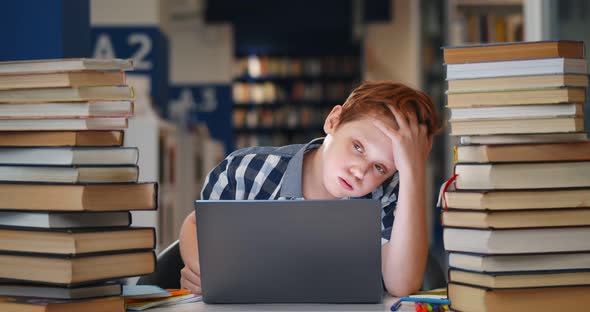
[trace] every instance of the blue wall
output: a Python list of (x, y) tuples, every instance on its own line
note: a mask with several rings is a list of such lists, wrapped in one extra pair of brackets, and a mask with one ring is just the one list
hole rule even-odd
[(0, 61), (33, 59), (86, 57), (90, 56), (90, 16), (89, 0), (12, 0), (2, 2), (0, 13), (0, 40), (2, 44), (0, 50)]

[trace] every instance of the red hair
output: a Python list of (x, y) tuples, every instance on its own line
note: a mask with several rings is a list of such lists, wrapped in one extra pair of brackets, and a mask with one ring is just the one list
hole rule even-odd
[(403, 84), (389, 81), (381, 81), (379, 82), (365, 82), (355, 89), (351, 93), (343, 105), (341, 113), (339, 117), (338, 124), (339, 125), (366, 117), (373, 117), (382, 116), (395, 124), (395, 118), (389, 108), (390, 107), (398, 111), (404, 116), (408, 117), (411, 114), (417, 117), (418, 122), (427, 126), (428, 135), (435, 135), (440, 133), (442, 129), (436, 109), (430, 97), (422, 92), (411, 88)]

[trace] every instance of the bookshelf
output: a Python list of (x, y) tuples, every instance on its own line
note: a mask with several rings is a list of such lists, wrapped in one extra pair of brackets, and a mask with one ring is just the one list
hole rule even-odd
[[(422, 66), (421, 75), (421, 89), (433, 99), (442, 120), (448, 119), (445, 115), (445, 98), (444, 94), (445, 83), (442, 48), (445, 44), (446, 22), (446, 8), (444, 2), (436, 0), (420, 0), (420, 41), (421, 53), (420, 58)], [(434, 141), (429, 164), (427, 188), (432, 194), (429, 198), (428, 207), (435, 207), (438, 193), (438, 188), (447, 178), (447, 165), (450, 160), (446, 150), (449, 139), (447, 135), (439, 135)], [(442, 230), (440, 214), (437, 209), (432, 208), (427, 219), (429, 225), (431, 241), (431, 248), (440, 263), (445, 263), (447, 258), (443, 256)]]
[(444, 105), (444, 79), (443, 56), (441, 48), (445, 45), (445, 33), (446, 29), (445, 20), (445, 8), (442, 2), (434, 0), (421, 0), (421, 41), (421, 47), (422, 53), (421, 57), (422, 63), (422, 81), (424, 90), (433, 100), (437, 104), (437, 108), (442, 112)]
[(140, 154), (138, 165), (140, 166), (139, 181), (159, 181), (158, 211), (133, 211), (133, 226), (148, 226), (156, 228), (157, 236), (157, 243), (156, 252), (160, 252), (177, 239), (180, 227), (185, 218), (194, 208), (194, 200), (198, 198), (200, 187), (205, 176), (203, 172), (212, 169), (210, 157), (205, 151), (213, 151), (210, 155), (218, 155), (220, 146), (209, 144), (210, 138), (201, 126), (186, 128), (165, 120), (156, 113), (149, 92), (149, 79), (140, 75), (128, 75), (127, 79), (129, 84), (133, 85), (136, 93), (135, 104), (135, 115), (130, 118), (124, 141), (125, 146), (135, 146), (139, 148)]
[(147, 226), (156, 228), (157, 236), (157, 252), (165, 248), (173, 238), (170, 221), (170, 215), (176, 208), (178, 188), (172, 179), (176, 176), (178, 172), (170, 172), (177, 156), (169, 151), (174, 148), (176, 131), (172, 125), (154, 116), (135, 116), (129, 119), (129, 126), (125, 133), (125, 146), (137, 146), (140, 152), (139, 163), (140, 168), (139, 181), (159, 181), (158, 194), (158, 211), (132, 211), (133, 226)]
[(281, 145), (306, 142), (315, 137), (323, 135), (323, 121), (334, 105), (342, 104), (349, 93), (360, 81), (359, 55), (286, 55), (276, 54), (246, 53), (237, 55), (234, 67), (234, 78), (232, 86), (232, 93), (234, 105), (232, 115), (236, 148), (264, 145)]
[[(541, 35), (553, 39), (557, 38), (567, 40), (581, 40), (585, 42), (586, 56), (590, 47), (590, 32), (587, 31), (589, 23), (587, 17), (590, 16), (590, 7), (586, 1), (563, 0), (559, 2), (550, 2), (544, 7), (537, 8), (536, 11), (546, 11), (548, 16), (546, 21), (539, 21), (538, 24), (542, 25), (546, 28), (539, 27)], [(585, 128), (590, 130), (590, 114), (585, 114)], [(587, 98), (585, 105), (587, 110), (590, 106), (590, 99)], [(590, 73), (590, 65), (588, 67)]]
[(207, 174), (211, 170), (225, 158), (225, 148), (223, 143), (210, 137), (207, 126), (200, 124), (196, 124), (189, 127), (182, 127), (162, 119), (155, 115), (136, 116), (129, 120), (129, 127), (125, 133), (125, 146), (137, 146), (140, 150), (140, 181), (151, 181), (158, 180), (159, 186), (158, 211), (133, 211), (133, 226), (151, 226), (156, 228), (157, 234), (157, 252), (161, 251), (177, 240), (181, 226), (185, 219), (194, 209), (194, 201), (200, 198), (200, 192)]
[(449, 45), (455, 45), (485, 43), (524, 41), (524, 20), (525, 0), (450, 0), (447, 2)]
[[(525, 13), (538, 6), (541, 1), (532, 0), (446, 0), (444, 27), (446, 34), (442, 46), (454, 46), (487, 43), (509, 42), (531, 40), (535, 38), (525, 38), (526, 32), (530, 33), (533, 29), (525, 29), (525, 27), (533, 28), (532, 19), (541, 19)], [(447, 178), (452, 176), (454, 139), (448, 137), (448, 126), (445, 132), (445, 146), (441, 148), (441, 153), (445, 154), (445, 169)], [(440, 98), (440, 103), (444, 105), (446, 101), (444, 90), (446, 91), (445, 76), (442, 72), (436, 76), (441, 83)], [(443, 64), (442, 57), (442, 51), (439, 50), (440, 64)], [(443, 106), (443, 120), (447, 120), (446, 112)], [(444, 70), (444, 66), (440, 66), (440, 71)]]

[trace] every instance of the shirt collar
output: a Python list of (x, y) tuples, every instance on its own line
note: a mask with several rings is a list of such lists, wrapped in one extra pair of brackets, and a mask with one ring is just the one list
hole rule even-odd
[(302, 188), (303, 161), (305, 152), (319, 147), (323, 142), (324, 138), (322, 136), (321, 138), (317, 138), (302, 146), (300, 150), (296, 152), (289, 162), (286, 169), (281, 186), (279, 197), (286, 198), (296, 199), (303, 198)]

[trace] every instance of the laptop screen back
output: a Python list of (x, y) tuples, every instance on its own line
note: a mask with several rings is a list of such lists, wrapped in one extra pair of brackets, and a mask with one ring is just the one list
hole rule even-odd
[(381, 276), (381, 208), (378, 200), (292, 200), (266, 201), (196, 201), (196, 213), (202, 288), (204, 302), (211, 303), (360, 303), (380, 302), (383, 294)]

